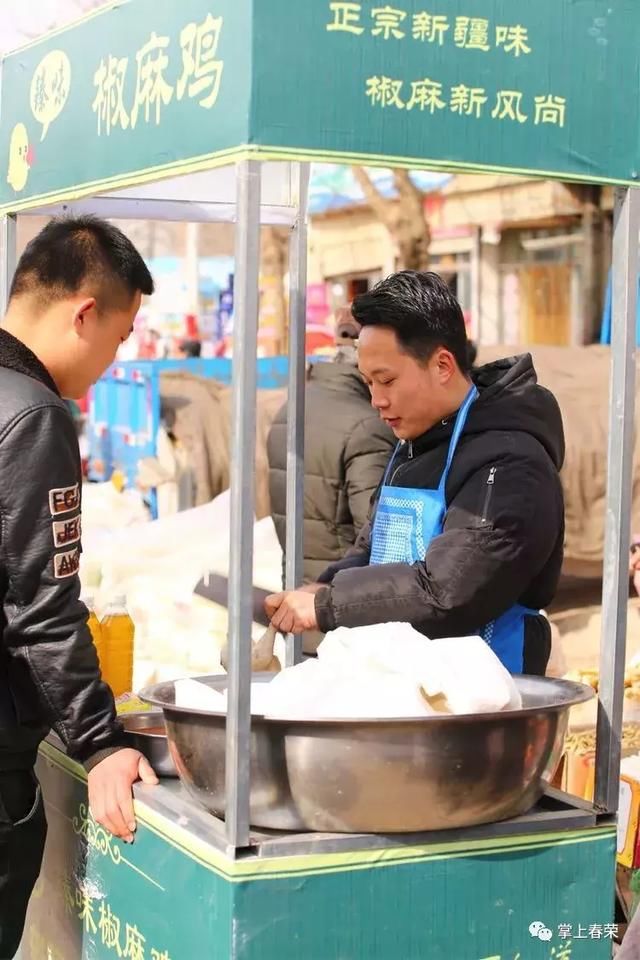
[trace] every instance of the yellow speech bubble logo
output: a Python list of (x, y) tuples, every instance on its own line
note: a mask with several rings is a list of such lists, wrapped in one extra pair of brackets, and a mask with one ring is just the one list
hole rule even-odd
[(71, 65), (67, 54), (60, 50), (55, 50), (48, 53), (39, 64), (34, 73), (31, 84), (30, 93), (30, 104), (33, 115), (37, 121), (43, 125), (40, 141), (44, 140), (50, 125), (57, 117), (63, 109), (69, 94), (71, 74)]
[(29, 146), (27, 130), (23, 123), (17, 123), (12, 132), (9, 147), (9, 160), (7, 180), (16, 193), (22, 191), (26, 185), (29, 172)]

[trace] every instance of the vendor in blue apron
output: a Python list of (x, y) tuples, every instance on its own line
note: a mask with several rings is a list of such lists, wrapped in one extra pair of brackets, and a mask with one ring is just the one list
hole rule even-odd
[(538, 384), (530, 354), (512, 357), (470, 370), (468, 341), (462, 309), (446, 283), (436, 274), (404, 271), (387, 278), (354, 301), (352, 311), (361, 328), (358, 346), (359, 369), (370, 390), (372, 404), (399, 440), (372, 504), (369, 519), (351, 550), (328, 567), (316, 584), (268, 597), (265, 608), (273, 624), (282, 631), (327, 630), (396, 621), (408, 622), (430, 638), (481, 635), (510, 672), (544, 675), (551, 649), (550, 625), (540, 611), (552, 601), (561, 570), (564, 533), (564, 505), (559, 473), (565, 453), (561, 414), (553, 394)]

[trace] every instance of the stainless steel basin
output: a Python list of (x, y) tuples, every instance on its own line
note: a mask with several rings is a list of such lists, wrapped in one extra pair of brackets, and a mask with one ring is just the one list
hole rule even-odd
[[(497, 821), (524, 813), (537, 802), (554, 773), (561, 755), (570, 707), (594, 696), (592, 688), (568, 681), (533, 677), (516, 677), (523, 699), (523, 709), (490, 714), (375, 720), (350, 719), (290, 721), (252, 717), (250, 818), (253, 826), (273, 829), (330, 832), (413, 832), (447, 829)], [(140, 696), (164, 711), (171, 754), (183, 785), (204, 807), (217, 816), (225, 816), (225, 713), (175, 707), (173, 680), (147, 688)], [(227, 676), (199, 678), (220, 691), (226, 688)], [(269, 682), (273, 675), (254, 675), (253, 681)]]
[(160, 777), (171, 777), (176, 778), (178, 774), (168, 746), (168, 742), (163, 713), (161, 710), (145, 711), (125, 714), (120, 717), (132, 747), (138, 750), (148, 759), (156, 774)]

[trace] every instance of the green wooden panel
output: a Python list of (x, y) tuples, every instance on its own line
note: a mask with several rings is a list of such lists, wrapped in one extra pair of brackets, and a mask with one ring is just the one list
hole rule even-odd
[[(606, 925), (612, 922), (615, 849), (614, 828), (539, 836), (527, 836), (445, 845), (262, 860), (248, 857), (233, 862), (203, 842), (189, 842), (190, 832), (141, 807), (137, 840), (130, 847), (111, 838), (86, 815), (86, 786), (77, 769), (48, 745), (38, 765), (49, 817), (49, 836), (43, 872), (33, 899), (19, 960), (227, 960), (491, 960), (604, 960), (612, 955)], [(528, 927), (537, 920), (548, 928), (550, 939), (532, 938)]]
[[(242, 882), (236, 891), (234, 903), (238, 936), (247, 944), (247, 952), (237, 954), (243, 960), (297, 960), (362, 960), (570, 960), (610, 960), (611, 940), (591, 938), (592, 927), (604, 928), (612, 920), (615, 843), (612, 837), (590, 842), (575, 842), (563, 847), (548, 842), (546, 846), (504, 853), (498, 849), (476, 856), (383, 867), (377, 866), (331, 874), (264, 882)], [(529, 926), (538, 919), (554, 934), (549, 942), (530, 937)]]
[[(428, 161), (450, 169), (457, 166), (542, 173), (552, 177), (635, 182), (640, 168), (639, 143), (640, 7), (636, 0), (413, 0), (338, 2), (332, 0), (273, 0), (255, 3), (254, 92), (252, 139), (254, 143), (308, 154), (406, 159), (418, 166)], [(275, 53), (285, 35), (287, 47), (280, 58)]]
[(118, 956), (133, 960), (227, 960), (232, 955), (230, 943), (233, 887), (218, 874), (188, 855), (180, 852), (150, 827), (141, 825), (133, 846), (116, 840), (94, 822), (87, 810), (86, 783), (56, 764), (40, 760), (37, 771), (43, 787), (49, 828), (43, 870), (32, 900), (19, 960), (117, 960)]
[(118, 5), (4, 58), (2, 66), (2, 92), (0, 108), (0, 206), (20, 206), (31, 198), (71, 194), (76, 190), (132, 181), (138, 173), (155, 169), (169, 173), (185, 166), (185, 162), (215, 163), (229, 150), (247, 141), (251, 81), (250, 58), (250, 0), (128, 0)]

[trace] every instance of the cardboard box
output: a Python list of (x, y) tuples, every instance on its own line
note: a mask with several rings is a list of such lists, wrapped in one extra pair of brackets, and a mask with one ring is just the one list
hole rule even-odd
[(633, 868), (640, 866), (640, 838), (638, 834), (638, 824), (640, 820), (640, 783), (622, 773), (620, 780), (617, 844), (617, 862), (626, 867)]

